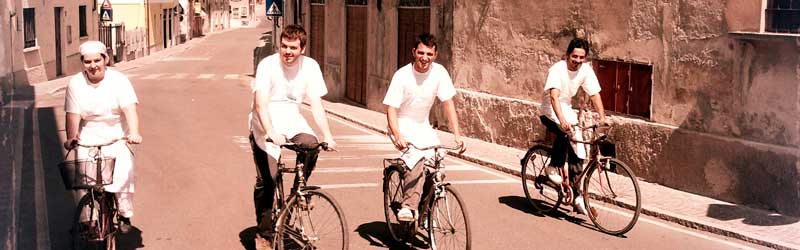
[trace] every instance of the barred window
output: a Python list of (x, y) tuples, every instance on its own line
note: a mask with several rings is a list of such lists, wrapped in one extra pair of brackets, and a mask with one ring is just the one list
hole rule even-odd
[(36, 47), (36, 40), (35, 17), (35, 8), (26, 8), (23, 10), (24, 28), (24, 48)]
[(346, 5), (367, 5), (367, 0), (346, 0)]
[(310, 3), (313, 4), (325, 4), (325, 1), (323, 0), (311, 0)]
[(78, 12), (79, 18), (79, 27), (80, 37), (84, 37), (88, 36), (87, 21), (86, 7), (85, 5), (81, 5)]
[(769, 32), (784, 33), (789, 33), (800, 34), (800, 0), (768, 0), (767, 7), (765, 11), (765, 30)]

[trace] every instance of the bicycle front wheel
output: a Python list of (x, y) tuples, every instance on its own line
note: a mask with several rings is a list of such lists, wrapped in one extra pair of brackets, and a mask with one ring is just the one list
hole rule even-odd
[(461, 196), (449, 185), (444, 187), (443, 193), (435, 198), (430, 207), (428, 218), (429, 235), (431, 248), (435, 250), (462, 249), (471, 249), (471, 232), (468, 214)]
[(614, 158), (602, 159), (587, 170), (583, 185), (584, 195), (589, 218), (601, 231), (615, 235), (621, 235), (630, 231), (638, 220), (641, 210), (641, 196), (638, 182), (633, 172), (622, 162)]
[(404, 185), (401, 171), (398, 169), (404, 166), (391, 166), (385, 171), (384, 176), (383, 189), (385, 218), (389, 234), (395, 242), (404, 242), (413, 236), (416, 231), (413, 228), (413, 223), (399, 221), (397, 217), (397, 213), (402, 207), (402, 203), (404, 195), (403, 186)]
[(320, 190), (305, 191), (305, 195), (292, 198), (289, 204), (279, 217), (279, 222), (274, 241), (277, 249), (282, 250), (311, 249), (319, 249), (346, 250), (348, 247), (348, 238), (346, 221), (342, 210), (336, 201), (328, 194)]
[(543, 145), (536, 145), (530, 148), (521, 162), (522, 167), (521, 172), (522, 183), (524, 192), (529, 203), (538, 211), (542, 213), (546, 213), (558, 208), (563, 200), (563, 195), (560, 191), (559, 187), (551, 182), (549, 180), (545, 173), (545, 169), (550, 163), (550, 148)]
[[(115, 223), (115, 214), (111, 211), (116, 211), (116, 207), (115, 198), (113, 193), (104, 193), (102, 194), (89, 192), (80, 199), (73, 218), (73, 226), (71, 231), (73, 242), (73, 249), (80, 250), (111, 250), (115, 249), (114, 233), (116, 232)], [(101, 194), (105, 198), (100, 198)]]

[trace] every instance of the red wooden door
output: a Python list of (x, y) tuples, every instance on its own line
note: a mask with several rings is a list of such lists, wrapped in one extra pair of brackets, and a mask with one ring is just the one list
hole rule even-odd
[(322, 71), (324, 72), (325, 66), (324, 59), (325, 47), (325, 28), (324, 30), (325, 22), (325, 4), (311, 3), (311, 8), (310, 47), (309, 56), (318, 62)]
[(411, 52), (414, 47), (415, 42), (418, 35), (425, 32), (429, 32), (430, 24), (430, 7), (404, 7), (400, 6), (398, 10), (398, 47), (397, 68), (400, 68), (414, 61), (414, 59)]
[(347, 5), (346, 30), (346, 85), (345, 94), (346, 98), (362, 105), (366, 105), (366, 52), (367, 42), (366, 38), (367, 22), (367, 10), (366, 5)]

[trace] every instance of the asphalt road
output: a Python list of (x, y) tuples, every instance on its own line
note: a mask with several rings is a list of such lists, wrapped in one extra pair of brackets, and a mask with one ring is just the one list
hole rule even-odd
[[(144, 143), (136, 148), (136, 183), (134, 232), (119, 237), (119, 249), (243, 249), (252, 239), (255, 222), (252, 203), (252, 188), (256, 176), (248, 141), (247, 118), (251, 97), (249, 84), (252, 78), (252, 52), (266, 28), (247, 28), (211, 35), (180, 53), (126, 70), (139, 96)], [(598, 231), (585, 216), (568, 213), (551, 216), (535, 215), (526, 203), (520, 183), (516, 177), (452, 158), (447, 161), (447, 179), (464, 197), (473, 230), (473, 249), (748, 249), (761, 247), (735, 240), (688, 229), (643, 215), (633, 231), (622, 237), (611, 236)], [(332, 194), (345, 211), (350, 233), (350, 249), (402, 249), (408, 247), (390, 242), (384, 223), (381, 191), (382, 159), (398, 156), (386, 137), (338, 119), (330, 119), (330, 125), (340, 146), (338, 152), (323, 152), (309, 184), (321, 186)], [(68, 233), (73, 207), (69, 192), (64, 190), (55, 165), (65, 153), (58, 146), (63, 139), (63, 91), (38, 95), (35, 114), (37, 139), (40, 144), (44, 183), (45, 218), (41, 227), (47, 229), (53, 249), (69, 249)], [(412, 243), (411, 248), (425, 246)]]

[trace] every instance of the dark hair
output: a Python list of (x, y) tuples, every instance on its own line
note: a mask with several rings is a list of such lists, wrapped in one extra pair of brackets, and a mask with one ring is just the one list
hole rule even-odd
[(566, 54), (571, 54), (574, 50), (575, 48), (579, 48), (585, 50), (587, 57), (590, 51), (590, 43), (586, 40), (579, 38), (574, 38), (569, 44), (568, 48), (567, 49)]
[(291, 40), (300, 39), (300, 44), (301, 48), (304, 48), (306, 44), (307, 40), (307, 34), (303, 27), (300, 25), (294, 24), (290, 24), (292, 25), (287, 25), (284, 27), (280, 37), (281, 40), (285, 38), (286, 39)]
[(416, 41), (414, 46), (415, 50), (419, 45), (421, 43), (428, 47), (430, 47), (434, 49), (435, 52), (437, 50), (436, 41), (436, 37), (433, 35), (429, 33), (421, 33), (416, 39)]

